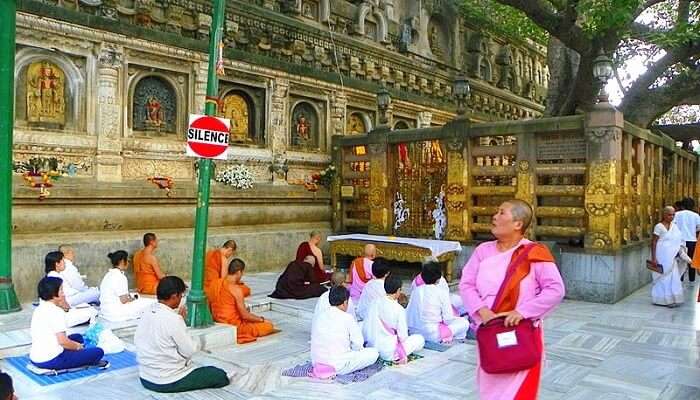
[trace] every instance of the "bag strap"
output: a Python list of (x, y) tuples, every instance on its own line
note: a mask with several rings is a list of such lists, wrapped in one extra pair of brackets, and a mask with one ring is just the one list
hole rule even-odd
[(508, 283), (512, 279), (513, 273), (518, 264), (524, 260), (528, 256), (530, 252), (538, 243), (533, 242), (528, 244), (520, 246), (514, 252), (521, 248), (524, 250), (519, 254), (517, 258), (513, 257), (507, 269), (505, 277), (494, 300), (493, 306), (497, 306), (503, 296)]

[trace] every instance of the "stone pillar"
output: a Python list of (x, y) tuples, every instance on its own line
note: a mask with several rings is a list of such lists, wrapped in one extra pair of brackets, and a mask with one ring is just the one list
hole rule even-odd
[(623, 193), (621, 199), (621, 204), (623, 211), (622, 223), (623, 225), (623, 238), (624, 242), (629, 243), (635, 239), (633, 230), (636, 225), (634, 212), (635, 206), (635, 202), (632, 184), (632, 178), (634, 170), (632, 159), (632, 136), (623, 132), (622, 137), (622, 163), (623, 185)]
[(392, 219), (390, 215), (393, 211), (392, 207), (393, 197), (389, 190), (388, 163), (388, 148), (386, 131), (377, 133), (376, 130), (371, 134), (379, 136), (379, 140), (375, 141), (368, 145), (370, 158), (370, 177), (369, 200), (370, 215), (369, 228), (369, 234), (387, 235), (392, 233)]
[(123, 158), (121, 154), (122, 149), (121, 118), (121, 97), (119, 89), (119, 77), (123, 59), (123, 50), (114, 45), (104, 43), (99, 50), (97, 62), (98, 71), (97, 90), (97, 105), (96, 109), (97, 123), (96, 128), (97, 134), (96, 179), (101, 182), (121, 182)]
[(268, 131), (270, 135), (270, 139), (272, 154), (272, 165), (273, 171), (272, 178), (273, 184), (278, 185), (283, 185), (287, 184), (286, 176), (287, 158), (286, 154), (288, 133), (290, 128), (289, 101), (289, 88), (290, 84), (288, 79), (280, 78), (274, 78), (270, 83), (271, 100), (270, 101), (270, 123)]
[(417, 128), (427, 128), (431, 126), (432, 117), (432, 113), (428, 111), (422, 111), (417, 113)]
[(637, 215), (640, 221), (638, 234), (640, 238), (648, 238), (651, 234), (651, 229), (654, 227), (650, 225), (651, 207), (650, 208), (651, 199), (651, 189), (648, 178), (649, 172), (647, 165), (647, 143), (643, 140), (637, 140), (636, 146), (637, 182), (636, 195), (638, 199)]
[(526, 234), (528, 237), (534, 239), (534, 234), (537, 223), (537, 208), (535, 192), (536, 178), (535, 170), (536, 158), (536, 140), (535, 135), (529, 134), (520, 134), (517, 136), (516, 175), (516, 180), (517, 184), (515, 194), (515, 198), (526, 202), (531, 205), (535, 214)]
[(204, 114), (206, 101), (206, 91), (208, 68), (208, 64), (206, 60), (205, 60), (195, 65), (195, 72), (194, 77), (195, 81), (194, 88), (194, 108), (193, 106), (194, 113), (200, 114)]
[(331, 135), (345, 135), (346, 117), (346, 113), (348, 101), (347, 97), (344, 92), (334, 92), (331, 98), (330, 106), (331, 110)]
[(622, 152), (622, 132), (624, 125), (623, 115), (608, 103), (598, 103), (585, 117), (585, 134), (587, 138), (588, 182), (585, 193), (585, 208), (588, 215), (588, 228), (585, 235), (585, 247), (600, 249), (619, 249), (622, 244), (622, 220), (621, 216), (622, 188), (623, 179), (621, 166)]
[(466, 201), (469, 184), (469, 163), (466, 155), (465, 136), (458, 136), (447, 140), (447, 187), (445, 191), (445, 206), (447, 214), (447, 225), (445, 239), (449, 240), (462, 241), (471, 239), (469, 208)]

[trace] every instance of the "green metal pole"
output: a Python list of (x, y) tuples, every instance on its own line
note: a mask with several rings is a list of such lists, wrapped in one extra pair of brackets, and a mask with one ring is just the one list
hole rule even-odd
[(0, 53), (0, 313), (7, 313), (21, 310), (12, 282), (12, 247), (11, 243), (12, 227), (12, 147), (14, 116), (13, 112), (14, 86), (15, 37), (16, 27), (16, 5), (15, 0), (0, 0)]
[[(212, 325), (212, 318), (203, 286), (204, 257), (206, 251), (211, 170), (212, 163), (211, 159), (198, 159), (199, 175), (195, 227), (193, 257), (191, 290), (188, 296), (188, 326), (200, 328)], [(213, 0), (212, 23), (210, 31), (208, 74), (205, 109), (205, 114), (211, 116), (216, 115), (216, 104), (208, 100), (218, 97), (218, 78), (216, 72), (216, 66), (219, 54), (219, 45), (222, 39), (222, 34), (225, 11), (225, 0)]]

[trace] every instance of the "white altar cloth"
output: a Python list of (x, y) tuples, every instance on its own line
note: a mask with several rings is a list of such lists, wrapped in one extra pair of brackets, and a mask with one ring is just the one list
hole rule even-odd
[(434, 240), (426, 239), (410, 238), (391, 236), (385, 236), (362, 234), (350, 234), (346, 235), (327, 236), (327, 240), (329, 242), (343, 240), (354, 240), (368, 242), (375, 242), (394, 243), (405, 244), (417, 247), (429, 249), (434, 257), (439, 257), (445, 253), (461, 251), (461, 244), (456, 241)]

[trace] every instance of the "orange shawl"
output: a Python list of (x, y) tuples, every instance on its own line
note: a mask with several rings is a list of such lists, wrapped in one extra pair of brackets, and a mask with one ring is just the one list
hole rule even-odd
[(139, 293), (153, 295), (151, 294), (156, 294), (156, 291), (159, 280), (154, 270), (154, 266), (149, 263), (145, 262), (143, 249), (135, 252), (133, 258), (134, 274), (136, 282), (137, 290)]
[(554, 258), (548, 248), (541, 244), (533, 242), (532, 247), (526, 256), (524, 253), (530, 245), (519, 246), (514, 252), (511, 259), (511, 265), (515, 260), (517, 263), (514, 267), (509, 269), (506, 273), (506, 286), (500, 299), (497, 299), (498, 303), (494, 304), (493, 311), (497, 313), (515, 310), (519, 296), (520, 282), (530, 273), (531, 263), (538, 262), (554, 262)]
[[(370, 278), (366, 276), (366, 272), (364, 266), (364, 257), (359, 257), (352, 261), (352, 267), (356, 271), (358, 276), (363, 283), (367, 283), (370, 279)], [(352, 282), (353, 276), (352, 271), (351, 269), (349, 276), (350, 276), (350, 281), (348, 282)]]

